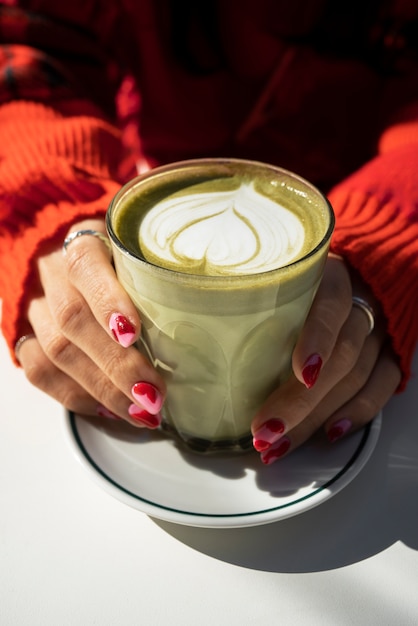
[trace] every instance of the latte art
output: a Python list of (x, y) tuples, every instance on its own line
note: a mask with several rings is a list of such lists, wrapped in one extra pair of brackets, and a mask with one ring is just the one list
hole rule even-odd
[(145, 215), (139, 230), (139, 246), (146, 260), (154, 264), (177, 271), (205, 275), (235, 275), (265, 272), (288, 264), (297, 259), (304, 245), (305, 234), (303, 225), (297, 215), (266, 196), (257, 192), (252, 183), (241, 183), (238, 188), (224, 191), (199, 191), (198, 186), (189, 194), (174, 194), (158, 203)]

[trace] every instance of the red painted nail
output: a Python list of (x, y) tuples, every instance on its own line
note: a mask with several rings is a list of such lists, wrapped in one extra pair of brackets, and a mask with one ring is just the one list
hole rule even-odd
[(253, 441), (253, 446), (257, 452), (261, 452), (266, 450), (273, 445), (269, 442), (264, 440), (254, 438)]
[(266, 450), (276, 441), (278, 440), (285, 430), (285, 425), (279, 418), (270, 418), (255, 431), (253, 439), (253, 447), (259, 452)]
[(342, 438), (352, 427), (352, 423), (350, 419), (344, 418), (334, 423), (327, 432), (327, 436), (328, 440), (332, 443)]
[(161, 394), (155, 386), (146, 382), (138, 382), (133, 385), (131, 392), (134, 398), (145, 410), (154, 415), (160, 411), (163, 402)]
[(302, 374), (303, 379), (306, 387), (309, 389), (313, 387), (317, 380), (323, 363), (321, 356), (318, 354), (312, 354), (306, 361), (303, 367)]
[(283, 437), (277, 442), (267, 450), (261, 453), (261, 459), (264, 464), (269, 465), (273, 463), (278, 459), (286, 454), (291, 446), (291, 441), (287, 436)]
[(124, 347), (129, 347), (132, 343), (135, 336), (135, 328), (131, 322), (123, 315), (118, 313), (115, 313), (111, 315), (109, 322), (109, 327), (116, 341)]
[(129, 415), (136, 421), (150, 429), (155, 429), (159, 427), (162, 419), (160, 414), (151, 414), (132, 403), (128, 409)]

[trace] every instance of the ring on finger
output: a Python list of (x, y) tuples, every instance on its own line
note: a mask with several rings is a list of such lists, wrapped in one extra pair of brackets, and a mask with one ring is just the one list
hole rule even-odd
[(69, 234), (65, 239), (63, 243), (63, 253), (66, 254), (68, 246), (76, 239), (81, 236), (88, 235), (96, 237), (105, 244), (109, 252), (112, 254), (112, 248), (109, 239), (102, 233), (98, 231), (90, 229), (82, 229), (84, 230), (79, 230)]
[(352, 296), (352, 305), (360, 309), (361, 309), (366, 316), (369, 324), (369, 327), (367, 335), (370, 335), (374, 328), (375, 324), (375, 313), (373, 309), (369, 303), (362, 298), (357, 296)]
[(22, 346), (27, 340), (31, 339), (36, 338), (36, 337), (34, 333), (29, 333), (24, 335), (23, 335), (19, 338), (15, 344), (14, 349), (15, 356), (18, 361), (19, 361), (19, 352)]

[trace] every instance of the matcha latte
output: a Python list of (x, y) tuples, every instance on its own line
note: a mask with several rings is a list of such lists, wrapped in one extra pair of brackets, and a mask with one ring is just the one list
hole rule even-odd
[(155, 169), (125, 185), (113, 200), (107, 214), (107, 226), (114, 250), (115, 265), (118, 277), (139, 310), (143, 326), (140, 346), (166, 380), (168, 393), (163, 413), (165, 428), (177, 435), (192, 448), (201, 451), (242, 450), (251, 446), (250, 428), (251, 420), (268, 395), (289, 376), (292, 351), (320, 280), (334, 223), (332, 211), (324, 196), (306, 181), (292, 173), (261, 163), (224, 159), (206, 159), (179, 163)]

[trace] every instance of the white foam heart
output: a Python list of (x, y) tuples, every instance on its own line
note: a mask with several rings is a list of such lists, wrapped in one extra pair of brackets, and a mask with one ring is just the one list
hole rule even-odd
[(145, 258), (164, 267), (210, 275), (252, 274), (271, 270), (288, 264), (298, 257), (304, 242), (304, 228), (299, 218), (288, 209), (256, 191), (252, 184), (243, 184), (237, 189), (229, 191), (193, 193), (189, 195), (174, 195), (155, 205), (145, 216), (140, 227), (139, 242)]

